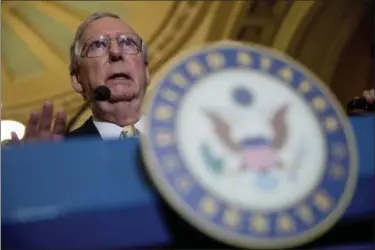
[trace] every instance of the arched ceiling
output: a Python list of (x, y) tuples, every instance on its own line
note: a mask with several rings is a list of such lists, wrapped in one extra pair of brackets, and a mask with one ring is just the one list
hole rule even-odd
[[(153, 75), (158, 75), (158, 69), (179, 51), (209, 41), (229, 39), (258, 43), (274, 47), (291, 55), (313, 69), (315, 73), (325, 75), (327, 80), (334, 69), (334, 65), (329, 69), (320, 69), (316, 59), (324, 55), (320, 38), (327, 39), (324, 35), (332, 29), (336, 28), (337, 39), (332, 39), (323, 44), (339, 47), (326, 55), (326, 64), (334, 63), (341, 49), (353, 31), (363, 12), (363, 0), (297, 1), (254, 0), (250, 1), (39, 1), (2, 1), (2, 117), (26, 122), (29, 112), (39, 108), (43, 100), (49, 99), (53, 101), (58, 109), (62, 109), (71, 114), (76, 111), (82, 100), (71, 88), (67, 69), (68, 61), (68, 49), (77, 26), (93, 11), (110, 11), (120, 15), (148, 42), (150, 58), (150, 70)], [(347, 26), (340, 26), (344, 20)], [(314, 43), (319, 45), (314, 47)]]

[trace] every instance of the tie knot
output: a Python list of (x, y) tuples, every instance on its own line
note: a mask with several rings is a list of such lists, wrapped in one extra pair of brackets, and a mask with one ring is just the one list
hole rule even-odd
[(128, 125), (124, 127), (123, 128), (122, 132), (126, 137), (130, 137), (135, 135), (136, 134), (135, 129), (133, 125)]
[(128, 125), (124, 127), (123, 127), (120, 137), (120, 139), (124, 139), (128, 137), (132, 137), (137, 135), (137, 133), (135, 127), (132, 125)]

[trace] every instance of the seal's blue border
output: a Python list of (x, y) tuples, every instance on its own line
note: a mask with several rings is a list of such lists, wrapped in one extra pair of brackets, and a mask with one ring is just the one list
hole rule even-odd
[[(168, 147), (159, 147), (156, 140), (157, 132), (161, 130), (171, 132), (176, 131), (176, 114), (183, 98), (180, 98), (178, 102), (171, 103), (163, 97), (162, 93), (169, 88), (183, 97), (199, 79), (191, 75), (186, 69), (186, 64), (192, 60), (197, 61), (204, 69), (206, 75), (215, 71), (205, 60), (210, 53), (219, 53), (225, 57), (225, 66), (220, 70), (239, 68), (244, 66), (238, 64), (237, 56), (238, 52), (246, 52), (252, 59), (251, 70), (258, 70), (280, 79), (284, 80), (280, 75), (280, 70), (286, 68), (293, 71), (293, 79), (288, 83), (296, 92), (303, 81), (310, 82), (311, 90), (300, 94), (310, 105), (315, 97), (320, 97), (325, 100), (326, 108), (322, 111), (313, 110), (317, 119), (322, 122), (327, 118), (334, 118), (338, 123), (338, 128), (331, 133), (322, 127), (322, 132), (325, 133), (327, 150), (329, 151), (325, 162), (326, 168), (324, 174), (316, 188), (311, 194), (315, 193), (319, 190), (325, 190), (337, 206), (344, 197), (347, 183), (350, 177), (352, 161), (350, 152), (338, 158), (332, 153), (334, 146), (342, 145), (344, 152), (349, 152), (351, 145), (348, 141), (346, 128), (331, 99), (311, 77), (307, 75), (299, 68), (292, 65), (282, 58), (275, 57), (262, 51), (244, 47), (240, 48), (217, 48), (213, 50), (206, 50), (191, 56), (180, 62), (160, 83), (155, 93), (150, 111), (151, 115), (147, 133), (150, 137), (151, 149), (156, 161), (153, 165), (155, 171), (159, 173), (163, 182), (168, 186), (172, 196), (180, 198), (189, 211), (199, 217), (202, 216), (197, 212), (200, 199), (210, 194), (197, 181), (188, 194), (183, 195), (178, 191), (177, 182), (178, 178), (187, 176), (194, 179), (184, 162), (178, 149), (175, 144)], [(251, 230), (248, 223), (253, 215), (253, 211), (240, 211), (242, 217), (240, 225), (234, 229), (224, 225), (222, 221), (223, 211), (230, 206), (221, 200), (217, 199), (219, 210), (210, 220), (213, 226), (229, 230), (241, 238), (251, 238), (263, 241), (272, 239), (296, 237), (318, 227), (327, 219), (335, 207), (328, 211), (323, 212), (315, 208), (313, 212), (315, 219), (312, 224), (302, 222), (296, 217), (295, 204), (282, 211), (272, 212), (267, 215), (271, 222), (271, 229), (266, 234), (258, 235)], [(288, 233), (281, 234), (275, 229), (276, 217), (281, 214), (292, 215), (296, 225), (296, 229)], [(161, 121), (153, 115), (161, 104), (172, 106), (174, 119)], [(162, 162), (162, 157), (172, 154), (176, 156), (179, 164), (178, 171), (166, 172)], [(344, 166), (345, 178), (336, 180), (331, 177), (328, 166), (339, 165)], [(180, 74), (189, 82), (189, 87), (181, 88), (172, 82), (172, 76), (175, 72)], [(271, 65), (266, 72), (261, 66), (261, 60), (264, 56), (271, 60)], [(307, 204), (314, 204), (312, 195), (306, 198), (303, 202)]]

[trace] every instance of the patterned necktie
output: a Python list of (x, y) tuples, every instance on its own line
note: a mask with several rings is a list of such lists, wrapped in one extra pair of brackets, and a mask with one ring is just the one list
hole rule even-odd
[(129, 137), (132, 137), (137, 135), (137, 132), (134, 126), (132, 125), (128, 125), (124, 127), (120, 135), (120, 139), (125, 139)]

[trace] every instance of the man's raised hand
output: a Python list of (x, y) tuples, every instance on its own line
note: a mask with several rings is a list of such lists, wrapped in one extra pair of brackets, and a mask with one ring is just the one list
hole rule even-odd
[(367, 90), (363, 92), (363, 96), (366, 100), (369, 103), (373, 103), (374, 101), (374, 89), (370, 89), (372, 90)]
[(58, 141), (64, 138), (65, 133), (67, 124), (66, 119), (66, 114), (63, 112), (58, 112), (54, 121), (53, 120), (53, 104), (49, 101), (44, 103), (41, 111), (34, 112), (30, 115), (29, 120), (26, 126), (24, 138), (21, 141), (16, 134), (17, 133), (12, 132), (11, 138), (11, 142), (20, 142), (18, 141), (26, 142), (49, 141)]

